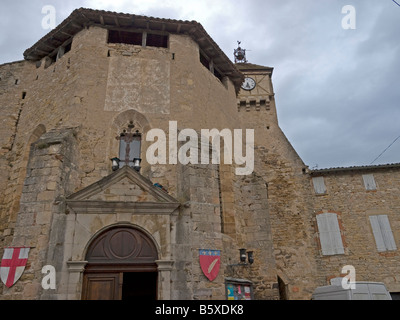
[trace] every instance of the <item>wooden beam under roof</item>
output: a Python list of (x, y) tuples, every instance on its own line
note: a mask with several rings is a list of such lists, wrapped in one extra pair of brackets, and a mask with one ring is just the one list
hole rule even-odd
[(47, 55), (50, 53), (48, 51), (44, 51), (37, 48), (35, 48), (34, 51), (38, 53)]
[(78, 24), (74, 22), (72, 22), (70, 23), (71, 27), (78, 29), (82, 29), (83, 27), (83, 25)]
[(61, 45), (64, 41), (60, 39), (56, 38), (54, 36), (49, 39), (52, 41), (54, 41), (60, 43)]
[(74, 35), (69, 33), (68, 33), (64, 31), (61, 31), (59, 32), (69, 37), (72, 37)]
[(42, 46), (47, 47), (51, 49), (52, 51), (54, 49), (54, 45), (50, 45), (44, 42), (43, 42), (39, 45)]
[(205, 37), (200, 37), (195, 39), (198, 41), (201, 42), (207, 41), (207, 38)]
[(196, 27), (193, 27), (189, 29), (188, 32), (189, 35), (194, 35), (196, 33), (197, 29)]

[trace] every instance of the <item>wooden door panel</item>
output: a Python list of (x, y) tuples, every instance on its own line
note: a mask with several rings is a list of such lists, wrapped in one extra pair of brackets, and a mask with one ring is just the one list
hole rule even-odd
[(83, 293), (82, 300), (120, 300), (122, 295), (122, 273), (108, 273), (100, 274), (95, 273), (91, 274), (84, 274)]

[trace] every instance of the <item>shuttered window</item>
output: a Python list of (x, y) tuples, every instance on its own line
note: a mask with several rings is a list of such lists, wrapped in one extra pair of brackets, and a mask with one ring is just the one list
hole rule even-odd
[(367, 174), (369, 175), (363, 175), (363, 179), (366, 191), (367, 190), (375, 190), (377, 189), (374, 177), (372, 174)]
[(397, 249), (393, 235), (390, 225), (389, 220), (387, 215), (380, 215), (376, 216), (369, 216), (377, 248), (378, 252), (390, 251), (397, 250)]
[(320, 241), (323, 255), (329, 255), (344, 254), (344, 249), (342, 240), (341, 233), (338, 221), (337, 214), (333, 213), (325, 213), (317, 215), (317, 222), (319, 234)]
[(324, 177), (315, 177), (313, 178), (312, 178), (314, 189), (316, 194), (326, 194), (327, 192), (326, 187), (324, 181)]

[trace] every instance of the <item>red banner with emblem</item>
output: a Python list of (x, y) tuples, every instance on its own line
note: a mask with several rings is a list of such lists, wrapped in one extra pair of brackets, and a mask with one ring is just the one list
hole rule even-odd
[(19, 279), (23, 273), (28, 259), (30, 248), (20, 247), (11, 247), (9, 248), (5, 248), (4, 254), (1, 262), (0, 271), (0, 276), (3, 283), (9, 288), (13, 286)]
[(215, 280), (217, 277), (220, 269), (221, 259), (221, 251), (217, 250), (206, 250), (203, 249), (199, 250), (200, 261), (200, 265), (202, 270), (204, 274), (211, 282)]

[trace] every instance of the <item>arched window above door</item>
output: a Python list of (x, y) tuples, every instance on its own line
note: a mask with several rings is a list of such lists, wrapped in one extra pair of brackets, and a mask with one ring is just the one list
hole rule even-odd
[(89, 246), (86, 256), (86, 261), (88, 261), (88, 267), (91, 269), (98, 267), (102, 269), (107, 268), (108, 265), (114, 269), (118, 266), (122, 270), (138, 267), (143, 270), (148, 269), (158, 270), (155, 262), (158, 258), (157, 248), (153, 242), (145, 233), (138, 229), (130, 227), (116, 227), (102, 232)]
[(125, 166), (133, 167), (136, 171), (140, 171), (143, 157), (141, 153), (143, 142), (145, 143), (145, 139), (142, 139), (150, 129), (149, 123), (145, 116), (134, 110), (127, 110), (116, 116), (112, 124), (111, 129), (116, 135), (111, 143), (111, 157), (113, 161), (113, 172)]

